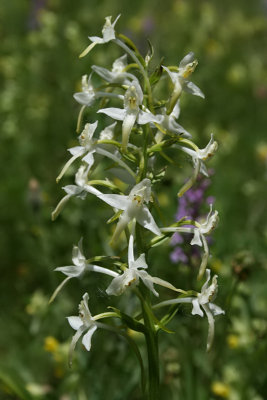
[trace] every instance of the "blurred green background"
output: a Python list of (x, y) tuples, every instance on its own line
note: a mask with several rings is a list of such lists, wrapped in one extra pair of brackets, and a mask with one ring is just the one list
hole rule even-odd
[[(267, 391), (266, 360), (267, 315), (266, 266), (267, 222), (266, 212), (267, 148), (267, 0), (208, 1), (204, 0), (138, 0), (134, 2), (99, 0), (14, 0), (2, 2), (0, 8), (0, 31), (1, 39), (0, 72), (1, 91), (0, 102), (1, 130), (0, 158), (1, 180), (0, 215), (1, 220), (0, 243), (1, 274), (0, 287), (0, 399), (20, 399), (101, 400), (140, 399), (138, 366), (133, 354), (121, 339), (104, 332), (96, 334), (90, 354), (77, 347), (73, 369), (67, 368), (67, 353), (72, 331), (66, 322), (65, 316), (76, 314), (77, 305), (83, 293), (89, 290), (91, 306), (95, 313), (103, 311), (111, 302), (104, 293), (108, 282), (91, 275), (82, 281), (71, 282), (53, 304), (48, 307), (48, 299), (62, 278), (53, 268), (71, 263), (71, 247), (83, 236), (85, 252), (88, 256), (105, 253), (105, 240), (108, 233), (105, 222), (109, 216), (107, 209), (90, 197), (83, 202), (72, 200), (55, 223), (51, 222), (50, 213), (64, 193), (54, 180), (68, 157), (66, 149), (75, 145), (75, 128), (79, 108), (72, 96), (79, 86), (81, 75), (90, 72), (90, 65), (95, 64), (107, 67), (122, 53), (112, 44), (97, 47), (85, 59), (78, 59), (78, 55), (88, 44), (87, 35), (100, 35), (105, 16), (122, 14), (115, 28), (133, 39), (143, 54), (147, 51), (147, 37), (155, 47), (155, 67), (163, 56), (165, 65), (176, 65), (188, 51), (194, 51), (199, 63), (192, 80), (206, 93), (205, 101), (192, 96), (183, 96), (179, 122), (190, 132), (201, 148), (205, 146), (212, 131), (219, 144), (219, 151), (209, 165), (214, 171), (208, 193), (216, 198), (215, 204), (220, 214), (220, 223), (214, 235), (210, 266), (219, 276), (219, 295), (216, 303), (226, 310), (226, 316), (217, 319), (215, 344), (210, 354), (205, 353), (207, 321), (192, 317), (189, 310), (182, 310), (172, 325), (175, 335), (161, 335), (162, 395), (169, 399), (200, 400), (226, 398), (232, 400), (265, 400)], [(154, 270), (167, 279), (179, 279), (179, 285), (196, 288), (195, 277), (188, 266), (170, 263), (171, 247), (166, 245), (155, 263)], [(176, 191), (193, 167), (189, 164), (177, 175), (175, 168), (170, 170), (160, 197), (169, 224), (176, 213)], [(73, 169), (63, 182), (72, 182)], [(123, 300), (117, 300), (123, 308)]]

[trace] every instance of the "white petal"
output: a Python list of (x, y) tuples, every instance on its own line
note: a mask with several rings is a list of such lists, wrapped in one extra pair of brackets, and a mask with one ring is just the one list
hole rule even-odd
[(104, 41), (103, 38), (102, 38), (95, 36), (90, 36), (88, 37), (92, 42), (100, 44), (101, 42), (101, 44), (105, 42)]
[(138, 114), (137, 122), (142, 125), (145, 124), (152, 122), (159, 123), (162, 121), (162, 116), (158, 114), (159, 115), (155, 115), (149, 112), (147, 112), (140, 110)]
[(189, 52), (181, 61), (179, 65), (179, 67), (184, 67), (188, 64), (194, 61), (195, 57), (195, 56), (193, 52)]
[(137, 117), (137, 113), (127, 113), (126, 111), (125, 117), (123, 121), (122, 128), (122, 148), (125, 149), (126, 149), (129, 141), (129, 137), (132, 129), (135, 123)]
[(91, 67), (93, 71), (95, 71), (100, 77), (109, 82), (111, 82), (114, 74), (109, 71), (108, 69), (94, 65)]
[(166, 67), (164, 66), (161, 67), (167, 72), (171, 79), (174, 85), (177, 82), (178, 78), (178, 73), (172, 72)]
[(73, 95), (74, 99), (80, 104), (83, 105), (88, 106), (92, 105), (95, 99), (95, 95), (94, 93), (78, 92)]
[(128, 208), (130, 201), (127, 196), (114, 194), (102, 194), (97, 196), (99, 198), (112, 207), (113, 207), (119, 210), (125, 210)]
[(157, 297), (159, 296), (158, 292), (154, 289), (152, 277), (145, 271), (144, 270), (140, 270), (139, 272), (138, 270), (138, 275), (139, 275), (143, 282), (153, 294)]
[(87, 351), (90, 351), (91, 347), (91, 339), (94, 332), (96, 331), (97, 327), (96, 325), (92, 325), (89, 329), (87, 333), (83, 336), (82, 342), (85, 347)]
[(80, 317), (76, 316), (69, 316), (71, 317), (67, 317), (68, 321), (70, 325), (74, 330), (78, 330), (83, 324), (83, 323)]
[(137, 269), (141, 268), (143, 269), (147, 269), (148, 267), (148, 266), (145, 259), (145, 254), (141, 254), (131, 265), (131, 266), (129, 265), (130, 268)]
[(75, 185), (68, 185), (61, 188), (69, 195), (72, 196), (76, 196), (80, 194), (83, 190), (83, 189)]
[(92, 167), (94, 163), (94, 154), (93, 156), (94, 151), (94, 150), (89, 152), (81, 159), (88, 164), (89, 168), (89, 171), (91, 167)]
[(138, 223), (155, 234), (155, 235), (160, 236), (161, 234), (161, 232), (154, 219), (147, 207), (144, 204), (141, 210), (140, 210), (136, 216), (136, 219)]
[(96, 112), (101, 113), (103, 113), (116, 120), (118, 120), (123, 121), (124, 119), (126, 114), (126, 110), (118, 108), (116, 108), (110, 107), (112, 108), (107, 108), (101, 109)]
[(113, 279), (111, 283), (106, 290), (107, 295), (113, 295), (117, 296), (122, 294), (126, 289), (128, 287), (132, 285), (130, 284), (136, 285), (137, 282), (138, 284), (138, 277), (134, 270), (127, 269), (123, 274)]
[(193, 82), (189, 81), (185, 81), (184, 83), (184, 87), (183, 88), (185, 92), (195, 95), (200, 97), (205, 98), (205, 95), (203, 93)]
[(178, 119), (180, 114), (180, 104), (179, 100), (178, 100), (173, 110), (170, 115), (172, 117)]
[(200, 232), (198, 228), (195, 228), (194, 231), (194, 236), (190, 243), (192, 245), (197, 245), (201, 247), (202, 247), (202, 244)]
[(209, 307), (211, 311), (214, 316), (222, 314), (225, 314), (225, 311), (223, 310), (218, 306), (213, 303), (209, 303)]
[(77, 154), (81, 155), (84, 154), (86, 150), (85, 150), (83, 146), (75, 146), (77, 147), (69, 148), (68, 151), (73, 155), (79, 155)]
[(196, 315), (196, 314), (202, 317), (204, 316), (204, 314), (200, 307), (199, 302), (197, 298), (194, 298), (192, 302), (192, 304), (193, 308), (191, 313), (193, 314), (191, 315)]
[(84, 271), (84, 268), (80, 266), (74, 266), (74, 265), (72, 266), (58, 267), (54, 270), (61, 272), (67, 276), (72, 277), (77, 277), (81, 275)]

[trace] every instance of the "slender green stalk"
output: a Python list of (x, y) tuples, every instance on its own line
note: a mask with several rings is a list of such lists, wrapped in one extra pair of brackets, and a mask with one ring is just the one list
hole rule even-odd
[(139, 291), (143, 294), (140, 297), (145, 328), (145, 336), (147, 349), (148, 367), (148, 387), (147, 400), (160, 400), (160, 392), (159, 388), (160, 384), (159, 363), (158, 340), (158, 335), (154, 324), (152, 310), (151, 312), (150, 294), (147, 288), (143, 284)]

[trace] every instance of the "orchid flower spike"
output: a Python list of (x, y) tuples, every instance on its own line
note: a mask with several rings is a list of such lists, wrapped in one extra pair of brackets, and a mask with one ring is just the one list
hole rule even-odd
[(172, 81), (174, 85), (172, 95), (170, 100), (169, 111), (170, 112), (172, 111), (180, 96), (183, 90), (184, 91), (203, 98), (205, 97), (201, 90), (192, 82), (186, 79), (191, 75), (195, 69), (198, 63), (195, 57), (193, 52), (190, 52), (182, 59), (179, 65), (178, 72), (174, 72), (170, 71), (167, 67), (163, 66), (163, 68), (168, 74)]
[(98, 199), (99, 198), (111, 206), (119, 210), (122, 210), (123, 212), (120, 217), (113, 235), (111, 242), (116, 242), (122, 232), (126, 227), (130, 221), (134, 219), (141, 225), (152, 232), (156, 235), (161, 235), (161, 232), (156, 223), (145, 203), (149, 203), (151, 194), (151, 181), (146, 178), (133, 187), (128, 196), (124, 195), (112, 194), (104, 194), (98, 195)]
[(143, 93), (140, 85), (137, 80), (133, 80), (125, 93), (124, 100), (124, 109), (116, 108), (106, 108), (98, 110), (98, 112), (103, 113), (107, 115), (116, 120), (123, 121), (122, 126), (122, 147), (125, 152), (129, 141), (130, 134), (135, 122), (142, 125), (152, 122), (159, 122), (162, 120), (162, 116), (156, 116), (148, 111), (143, 111), (139, 108), (142, 104), (143, 100)]
[(50, 302), (52, 302), (63, 287), (71, 278), (75, 278), (82, 277), (85, 272), (91, 271), (105, 274), (111, 276), (115, 279), (119, 274), (115, 272), (106, 268), (101, 267), (96, 265), (89, 264), (86, 259), (83, 253), (82, 244), (82, 240), (81, 238), (77, 246), (73, 246), (72, 259), (73, 265), (68, 266), (58, 267), (54, 270), (61, 272), (67, 276), (56, 289), (51, 297)]
[(80, 54), (80, 57), (84, 57), (86, 55), (98, 44), (103, 44), (115, 39), (116, 39), (115, 32), (114, 28), (118, 19), (119, 19), (120, 15), (119, 14), (113, 23), (111, 21), (111, 16), (106, 17), (105, 20), (106, 21), (103, 27), (102, 32), (103, 37), (102, 38), (98, 37), (89, 37), (92, 43)]
[(184, 185), (179, 191), (178, 196), (181, 197), (186, 191), (190, 189), (195, 182), (198, 176), (199, 172), (208, 177), (208, 172), (204, 162), (209, 159), (214, 155), (218, 148), (218, 142), (214, 141), (213, 134), (211, 134), (211, 138), (209, 142), (205, 148), (201, 149), (193, 150), (183, 146), (179, 146), (184, 152), (191, 156), (193, 163), (194, 167), (194, 171), (192, 176)]
[(92, 70), (96, 73), (102, 78), (106, 81), (112, 83), (117, 83), (123, 85), (130, 85), (130, 84), (132, 80), (136, 80), (136, 78), (133, 74), (125, 72), (125, 69), (127, 65), (127, 56), (126, 54), (114, 61), (112, 66), (112, 70), (110, 72), (108, 69), (94, 65), (92, 66)]
[(128, 248), (128, 268), (120, 275), (114, 278), (109, 286), (106, 290), (108, 295), (120, 295), (129, 287), (136, 287), (139, 283), (140, 278), (143, 282), (154, 295), (158, 297), (159, 295), (154, 288), (153, 283), (157, 284), (175, 291), (180, 291), (173, 286), (173, 285), (166, 281), (159, 278), (150, 276), (145, 270), (148, 268), (145, 258), (145, 254), (141, 254), (135, 261), (134, 254), (134, 237), (132, 233), (130, 236)]
[(192, 310), (192, 315), (198, 315), (202, 317), (204, 316), (203, 309), (208, 319), (209, 328), (208, 328), (207, 351), (209, 351), (212, 345), (214, 337), (214, 316), (225, 313), (221, 308), (213, 303), (212, 302), (216, 297), (218, 289), (217, 279), (217, 275), (214, 276), (210, 285), (209, 286), (210, 276), (210, 271), (208, 268), (206, 271), (206, 280), (201, 289), (201, 293), (197, 293), (197, 297), (186, 297), (164, 301), (155, 305), (153, 308), (157, 308), (170, 305), (182, 303), (191, 303), (193, 307)]

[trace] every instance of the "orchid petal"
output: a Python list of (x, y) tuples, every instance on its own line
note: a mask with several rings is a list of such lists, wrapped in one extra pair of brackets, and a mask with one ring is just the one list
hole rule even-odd
[(116, 108), (110, 107), (112, 108), (107, 108), (101, 109), (96, 112), (101, 113), (103, 113), (112, 118), (116, 120), (118, 120), (123, 121), (126, 115), (126, 110), (124, 109)]
[(77, 331), (83, 324), (83, 322), (81, 318), (77, 316), (69, 316), (71, 317), (67, 317), (67, 319), (70, 325), (73, 329)]
[(84, 270), (85, 269), (81, 266), (74, 266), (74, 265), (72, 266), (58, 267), (54, 270), (57, 271), (61, 272), (65, 275), (71, 277), (71, 278), (80, 276)]
[(88, 331), (83, 337), (82, 342), (85, 347), (87, 351), (90, 351), (91, 347), (91, 339), (93, 334), (96, 330), (97, 329), (97, 325), (94, 325), (90, 326)]
[(193, 95), (195, 95), (200, 97), (205, 98), (205, 95), (203, 93), (193, 82), (185, 80), (184, 83), (183, 89), (184, 91)]
[(112, 207), (121, 210), (125, 210), (128, 208), (129, 204), (129, 200), (127, 196), (115, 194), (102, 194), (97, 196), (99, 198)]
[(160, 236), (161, 234), (161, 232), (154, 219), (147, 207), (144, 205), (143, 204), (142, 210), (141, 208), (136, 216), (136, 218), (137, 222), (141, 225), (155, 234), (155, 235)]
[(204, 314), (200, 307), (200, 305), (198, 299), (199, 298), (195, 298), (192, 300), (192, 304), (193, 308), (191, 314), (194, 315), (198, 315), (202, 317), (204, 316)]

